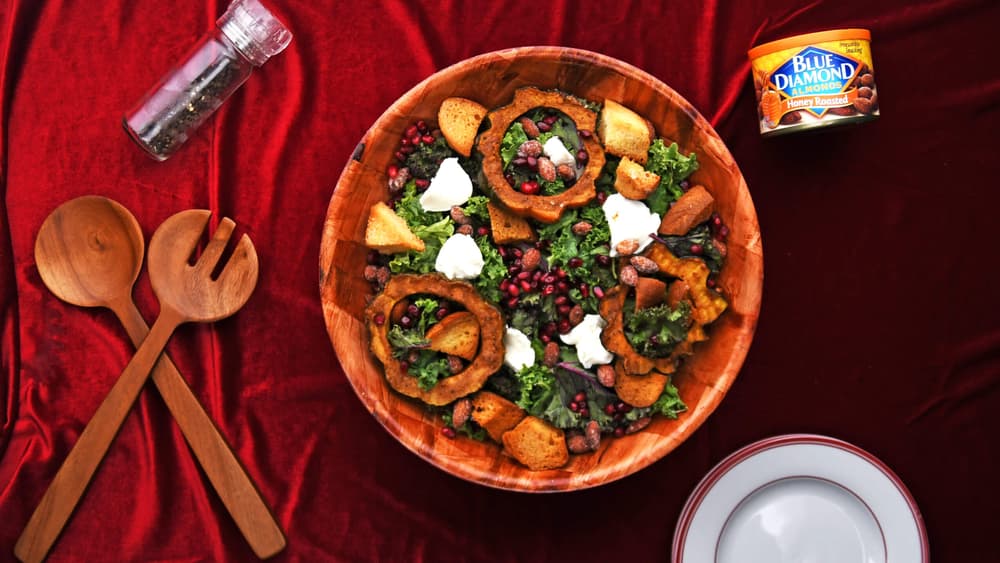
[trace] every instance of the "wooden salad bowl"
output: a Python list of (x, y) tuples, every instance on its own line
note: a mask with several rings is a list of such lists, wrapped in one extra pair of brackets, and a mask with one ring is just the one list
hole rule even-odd
[[(762, 294), (763, 260), (759, 226), (748, 188), (731, 154), (713, 128), (685, 99), (656, 78), (630, 65), (596, 53), (560, 47), (526, 47), (487, 53), (447, 67), (419, 83), (389, 107), (366, 133), (335, 187), (324, 225), (320, 256), (320, 290), (327, 330), (342, 367), (362, 403), (388, 431), (407, 448), (444, 471), (470, 481), (497, 488), (531, 492), (557, 492), (593, 487), (627, 476), (662, 458), (689, 437), (717, 407), (739, 372), (748, 351), (757, 322)], [(710, 341), (701, 343), (673, 379), (689, 409), (676, 420), (657, 417), (644, 431), (620, 438), (603, 440), (597, 452), (572, 456), (568, 465), (557, 470), (531, 471), (506, 455), (498, 444), (461, 437), (452, 439), (441, 435), (442, 420), (421, 403), (396, 393), (387, 385), (380, 364), (370, 351), (363, 312), (372, 290), (362, 276), (367, 252), (363, 242), (369, 206), (388, 198), (386, 167), (392, 162), (402, 132), (416, 120), (436, 121), (437, 109), (444, 98), (459, 96), (473, 99), (490, 109), (509, 103), (516, 89), (525, 85), (559, 89), (599, 102), (609, 98), (624, 104), (652, 121), (659, 136), (676, 141), (684, 152), (697, 151), (700, 167), (691, 180), (706, 185), (716, 198), (716, 208), (730, 229), (727, 261), (717, 281), (730, 306), (709, 329)]]

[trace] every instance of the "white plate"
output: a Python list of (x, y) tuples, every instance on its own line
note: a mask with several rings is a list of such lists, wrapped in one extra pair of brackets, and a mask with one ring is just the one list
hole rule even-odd
[(681, 514), (674, 535), (672, 555), (674, 563), (734, 563), (741, 562), (796, 563), (927, 563), (929, 556), (926, 533), (918, 508), (906, 487), (884, 463), (858, 447), (836, 439), (817, 435), (796, 434), (772, 437), (746, 446), (720, 462), (695, 488)]

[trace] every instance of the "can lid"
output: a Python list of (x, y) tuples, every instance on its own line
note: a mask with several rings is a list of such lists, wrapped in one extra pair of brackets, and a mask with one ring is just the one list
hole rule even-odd
[(219, 28), (254, 65), (260, 66), (270, 58), (285, 49), (292, 39), (292, 34), (288, 28), (257, 0), (233, 0), (225, 12), (217, 21)]
[(859, 40), (871, 41), (870, 30), (858, 28), (831, 30), (798, 35), (758, 45), (748, 51), (748, 56), (752, 60), (765, 55), (786, 49), (827, 41), (848, 40)]

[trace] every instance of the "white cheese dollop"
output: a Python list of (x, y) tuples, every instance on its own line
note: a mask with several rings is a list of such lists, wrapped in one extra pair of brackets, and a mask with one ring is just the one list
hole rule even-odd
[(557, 167), (562, 164), (567, 164), (575, 167), (576, 159), (566, 148), (559, 137), (553, 136), (544, 143), (543, 148), (543, 152), (551, 161)]
[(443, 274), (450, 279), (471, 279), (479, 276), (484, 266), (484, 259), (481, 252), (474, 239), (470, 236), (462, 234), (455, 234), (448, 238), (442, 246), (435, 260), (435, 270)]
[(535, 363), (535, 352), (531, 345), (530, 339), (522, 332), (515, 328), (507, 327), (503, 342), (505, 348), (504, 363), (516, 372)]
[(616, 247), (620, 242), (631, 239), (639, 243), (638, 253), (651, 243), (652, 239), (649, 235), (657, 231), (661, 220), (659, 214), (651, 212), (643, 202), (628, 199), (618, 193), (608, 196), (602, 207), (610, 228), (610, 256), (614, 257), (618, 255)]
[(609, 364), (613, 359), (613, 355), (604, 346), (600, 338), (602, 330), (607, 324), (600, 315), (594, 314), (589, 314), (584, 317), (583, 321), (572, 329), (569, 333), (559, 336), (564, 343), (576, 346), (577, 355), (580, 362), (585, 368), (589, 368), (596, 364)]
[(473, 193), (473, 186), (469, 176), (459, 164), (457, 157), (451, 157), (443, 160), (437, 172), (424, 192), (419, 198), (419, 202), (424, 211), (432, 211), (436, 212), (449, 211), (453, 206), (465, 204)]

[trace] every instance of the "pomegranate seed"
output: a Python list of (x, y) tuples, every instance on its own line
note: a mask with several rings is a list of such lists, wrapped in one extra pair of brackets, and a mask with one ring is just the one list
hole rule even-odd
[(520, 288), (517, 286), (519, 285), (511, 284), (508, 288), (506, 293), (512, 297), (518, 297), (520, 293)]
[(557, 279), (555, 275), (551, 273), (544, 275), (541, 280), (543, 283), (547, 284), (551, 284), (555, 283)]
[(567, 265), (570, 268), (578, 268), (583, 266), (583, 260), (578, 257), (574, 257), (568, 260)]
[(619, 412), (623, 412), (624, 407), (626, 406), (624, 402), (620, 401), (615, 404), (616, 411)]
[(574, 400), (579, 403), (583, 403), (587, 401), (587, 396), (584, 392), (579, 392), (574, 396)]
[(380, 256), (378, 252), (374, 250), (372, 250), (367, 253), (366, 259), (367, 263), (373, 265), (378, 263), (380, 259)]
[(456, 432), (453, 428), (445, 426), (441, 430), (441, 434), (450, 439), (456, 438)]
[(412, 319), (408, 316), (405, 315), (400, 318), (399, 323), (403, 328), (409, 328), (412, 324)]
[(568, 315), (572, 308), (572, 306), (567, 303), (562, 305), (557, 306), (557, 310), (560, 316), (564, 316)]
[(423, 135), (421, 138), (422, 142), (426, 144), (430, 144), (434, 143), (435, 139), (433, 136), (429, 135)]
[(692, 244), (690, 247), (690, 252), (695, 255), (700, 255), (703, 253), (703, 249), (702, 245), (698, 244)]
[(528, 167), (532, 169), (537, 169), (537, 159), (538, 158), (529, 156), (525, 158), (525, 162)]
[(543, 121), (536, 123), (536, 124), (540, 132), (547, 132), (551, 130), (552, 127), (551, 124), (544, 122), (546, 121)]
[(581, 149), (576, 154), (576, 159), (580, 164), (586, 163), (589, 159), (589, 155), (585, 150)]
[(516, 166), (522, 166), (526, 164), (528, 160), (524, 157), (517, 157), (512, 160), (511, 163)]
[(614, 404), (609, 403), (605, 405), (604, 409), (603, 409), (606, 414), (610, 416), (613, 416), (617, 411)]
[(504, 176), (505, 179), (508, 184), (513, 185), (514, 183), (514, 178), (513, 174), (507, 172)]
[(510, 280), (505, 278), (501, 282), (499, 286), (499, 288), (502, 292), (506, 292), (511, 283), (511, 281)]
[(568, 300), (568, 297), (564, 295), (559, 295), (561, 296), (556, 297), (554, 301), (554, 304), (558, 306), (561, 305), (566, 304)]
[(532, 281), (534, 282), (539, 282), (542, 276), (543, 275), (541, 270), (535, 270), (534, 274), (532, 276)]
[(532, 289), (532, 283), (526, 280), (522, 280), (518, 283), (523, 291), (528, 292)]
[(409, 138), (403, 138), (401, 139), (400, 144), (401, 147), (406, 147), (410, 145), (411, 143)]
[(561, 319), (558, 324), (558, 331), (561, 335), (570, 332), (571, 326), (568, 319)]
[(404, 134), (406, 138), (411, 138), (418, 134), (418, 129), (417, 125), (411, 125), (406, 129)]
[(422, 178), (418, 178), (414, 180), (415, 184), (418, 189), (423, 190), (429, 187), (430, 181)]
[(613, 420), (617, 422), (621, 422), (624, 418), (624, 414), (620, 412), (615, 412), (617, 413), (613, 415)]
[(394, 165), (389, 165), (387, 169), (388, 176), (391, 178), (395, 178), (398, 174), (398, 167)]
[(512, 298), (508, 299), (506, 303), (507, 307), (512, 309), (516, 307), (517, 306), (519, 302), (519, 298), (517, 297), (510, 297)]
[(520, 187), (521, 192), (527, 195), (534, 195), (540, 192), (540, 187), (538, 183), (534, 181), (529, 180), (522, 183)]
[(605, 202), (607, 198), (607, 194), (604, 192), (598, 192), (596, 198), (599, 204), (603, 205)]
[(422, 140), (421, 136), (418, 134), (411, 137), (409, 139), (410, 145), (414, 147), (416, 147), (420, 145)]
[(523, 251), (519, 248), (514, 248), (512, 252), (516, 259), (517, 258), (522, 258), (523, 256)]
[(411, 145), (412, 146), (407, 146), (401, 147), (399, 152), (400, 152), (407, 155), (411, 154), (414, 152), (415, 148)]
[(522, 281), (527, 280), (528, 280), (532, 277), (532, 273), (531, 272), (521, 271), (517, 276), (518, 280)]
[(373, 319), (374, 323), (378, 326), (382, 326), (385, 323), (386, 317), (384, 313), (379, 312), (374, 315)]
[(722, 221), (721, 216), (717, 213), (713, 213), (711, 217), (711, 221), (713, 226), (718, 227), (722, 225)]
[(543, 118), (543, 122), (551, 125), (555, 123), (557, 121), (558, 117), (557, 115), (550, 114)]
[(552, 339), (552, 337), (548, 334), (544, 333), (540, 335), (540, 340), (544, 343), (549, 343)]
[(594, 296), (598, 298), (599, 299), (603, 299), (605, 294), (604, 293), (603, 289), (599, 286), (594, 286), (592, 291), (593, 291)]
[(681, 189), (685, 192), (689, 190), (690, 186), (690, 182), (687, 180), (682, 180), (679, 185)]
[(710, 288), (714, 288), (716, 285), (716, 281), (713, 279), (710, 279), (706, 280), (706, 286)]
[(409, 365), (410, 365), (408, 361), (402, 360), (399, 363), (400, 370), (405, 372), (408, 371)]
[(729, 233), (729, 229), (726, 225), (722, 225), (719, 229), (718, 234), (718, 239), (723, 240), (727, 238)]
[(556, 276), (560, 279), (562, 279), (566, 278), (567, 274), (562, 268), (557, 267), (554, 272)]
[(428, 132), (428, 128), (427, 123), (423, 120), (418, 120), (416, 124), (417, 129), (422, 133)]
[(542, 292), (543, 296), (548, 296), (553, 295), (556, 291), (556, 289), (554, 285), (550, 284), (547, 284), (543, 286)]
[(448, 309), (444, 307), (440, 307), (435, 313), (435, 317), (437, 320), (441, 320), (449, 314), (449, 310)]
[(405, 162), (406, 158), (406, 155), (400, 151), (397, 151), (394, 155), (397, 160), (401, 162)]
[(407, 308), (407, 314), (411, 317), (415, 317), (420, 313), (420, 309), (414, 304), (410, 304)]
[(627, 414), (632, 411), (633, 407), (629, 404), (625, 404), (623, 408), (622, 408), (620, 412)]
[(476, 231), (479, 236), (485, 236), (489, 235), (490, 232), (488, 228), (484, 226), (480, 226)]
[(583, 298), (588, 298), (590, 294), (590, 290), (589, 286), (585, 283), (581, 283), (579, 287), (579, 289)]
[(570, 410), (574, 412), (579, 412), (580, 408), (579, 404), (576, 402), (572, 402), (568, 405)]
[(498, 246), (498, 251), (502, 258), (506, 258), (508, 255), (509, 251), (507, 247), (503, 246)]
[(607, 267), (611, 265), (611, 260), (610, 256), (601, 254), (603, 255), (597, 255), (595, 260), (599, 265), (603, 267)]
[(592, 132), (590, 130), (584, 129), (579, 129), (578, 132), (579, 136), (585, 139), (589, 138), (592, 136)]
[(625, 429), (622, 427), (616, 427), (614, 431), (614, 436), (619, 438), (624, 436), (625, 434)]
[(589, 418), (589, 409), (585, 407), (584, 407), (580, 409), (579, 413), (581, 417), (585, 418)]
[(557, 286), (557, 290), (561, 293), (567, 293), (569, 290), (569, 284), (565, 281), (560, 281), (556, 284)]
[(554, 335), (557, 330), (557, 324), (553, 321), (548, 321), (543, 327), (543, 332), (550, 335)]
[(517, 274), (521, 271), (521, 266), (515, 263), (508, 267), (508, 272), (511, 276), (515, 276)]

